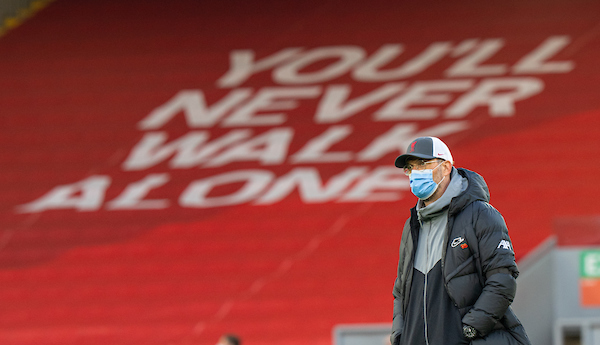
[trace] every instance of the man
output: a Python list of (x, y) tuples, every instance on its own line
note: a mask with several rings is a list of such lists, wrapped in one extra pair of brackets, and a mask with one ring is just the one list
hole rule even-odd
[(501, 214), (489, 204), (489, 191), (484, 179), (476, 173), (465, 169), (453, 167), (454, 162), (449, 149), (440, 139), (433, 137), (419, 137), (409, 145), (406, 153), (396, 158), (395, 166), (402, 169), (409, 176), (411, 192), (419, 199), (404, 227), (400, 246), (398, 272), (393, 291), (394, 305), (392, 334), (390, 340), (392, 345), (397, 345), (514, 344), (530, 344), (523, 327), (510, 308), (516, 289), (516, 279), (518, 272), (507, 228)]
[(237, 335), (233, 334), (225, 334), (220, 337), (220, 338), (217, 344), (215, 345), (241, 345), (241, 341), (239, 337)]

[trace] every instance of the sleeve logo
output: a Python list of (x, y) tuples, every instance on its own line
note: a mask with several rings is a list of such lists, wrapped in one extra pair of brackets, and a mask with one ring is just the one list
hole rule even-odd
[(512, 251), (512, 247), (510, 242), (506, 240), (501, 240), (498, 246), (497, 245), (497, 249), (501, 248)]

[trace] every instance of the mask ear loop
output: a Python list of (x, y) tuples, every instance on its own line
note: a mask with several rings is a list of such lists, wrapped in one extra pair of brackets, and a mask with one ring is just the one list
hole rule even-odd
[(444, 163), (446, 161), (443, 161), (439, 163), (435, 168), (431, 169), (432, 171), (436, 169)]
[[(443, 176), (443, 178), (439, 181), (441, 182), (436, 183), (436, 187), (435, 188), (429, 196), (422, 200), (426, 200), (430, 198), (436, 192), (439, 187), (439, 186), (445, 178), (447, 176)], [(432, 173), (432, 179), (433, 177), (433, 171), (442, 164), (443, 164), (444, 161), (443, 161), (435, 167), (436, 168), (431, 169)]]

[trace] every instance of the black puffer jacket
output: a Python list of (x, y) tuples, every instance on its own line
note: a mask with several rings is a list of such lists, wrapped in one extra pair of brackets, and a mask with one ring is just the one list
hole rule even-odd
[[(448, 211), (448, 223), (445, 235), (441, 261), (441, 271), (446, 292), (462, 318), (462, 323), (470, 325), (477, 329), (480, 336), (471, 343), (500, 344), (530, 344), (523, 327), (512, 311), (510, 307), (516, 291), (516, 279), (518, 272), (507, 228), (503, 218), (500, 213), (489, 204), (489, 191), (483, 178), (474, 172), (464, 169), (458, 169), (458, 173), (468, 181), (468, 186), (464, 192), (452, 199)], [(399, 344), (402, 336), (412, 283), (414, 261), (420, 227), (414, 207), (404, 227), (400, 246), (398, 272), (393, 291), (394, 301), (394, 315), (391, 341), (393, 345)], [(463, 239), (467, 250), (453, 250), (453, 239)]]

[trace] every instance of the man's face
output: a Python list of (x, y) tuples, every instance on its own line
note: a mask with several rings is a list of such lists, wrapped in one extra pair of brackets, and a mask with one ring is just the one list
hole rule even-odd
[(408, 167), (408, 171), (419, 170), (431, 169), (435, 169), (439, 163), (442, 161), (438, 159), (426, 159), (416, 158), (412, 158), (407, 160), (407, 163), (405, 167), (406, 172)]
[(444, 160), (438, 159), (430, 159), (412, 158), (407, 160), (407, 163), (405, 167), (405, 173), (409, 167), (409, 170), (418, 170), (433, 169), (433, 179), (435, 183), (440, 183), (444, 177), (450, 174), (452, 165), (450, 162)]

